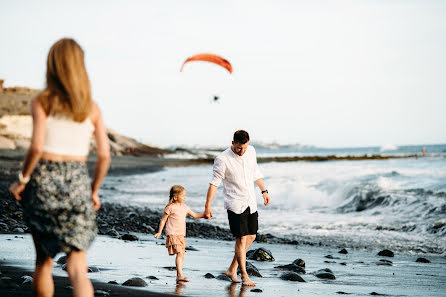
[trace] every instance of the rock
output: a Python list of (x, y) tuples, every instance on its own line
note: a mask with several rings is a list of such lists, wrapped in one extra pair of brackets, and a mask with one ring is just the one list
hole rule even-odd
[(422, 263), (431, 263), (431, 261), (425, 258), (419, 258), (415, 261), (417, 262)]
[(340, 265), (347, 266), (347, 263), (346, 262), (343, 262), (339, 263)]
[(382, 296), (383, 294), (378, 293), (374, 292), (371, 292), (370, 295), (375, 296)]
[(57, 264), (61, 265), (66, 264), (67, 256), (61, 256), (59, 259), (58, 257)]
[(154, 276), (148, 276), (147, 278), (151, 280), (160, 280), (156, 277)]
[(338, 257), (334, 257), (331, 255), (328, 255), (324, 256), (325, 258), (330, 259), (341, 259)]
[(294, 264), (301, 267), (305, 267), (305, 261), (301, 259), (297, 259), (293, 261), (292, 264)]
[(252, 292), (261, 293), (263, 292), (261, 289), (257, 288), (249, 290)]
[(95, 290), (94, 292), (94, 296), (110, 296), (110, 293), (100, 290)]
[(174, 266), (165, 266), (167, 267), (162, 267), (164, 268), (171, 271), (176, 270), (176, 267)]
[(207, 273), (203, 276), (207, 279), (211, 279), (216, 277), (210, 273)]
[(22, 281), (21, 285), (30, 284), (32, 283), (33, 278), (31, 276), (25, 275), (21, 277), (21, 281)]
[(123, 235), (118, 239), (132, 241), (136, 241), (140, 239), (136, 236), (131, 234), (127, 234), (129, 233)]
[(189, 251), (200, 251), (192, 246), (186, 246), (186, 248), (185, 249)]
[(109, 281), (108, 284), (111, 284), (118, 285), (118, 282), (116, 281)]
[(114, 237), (118, 237), (120, 236), (119, 232), (114, 229), (111, 229), (107, 231), (106, 234), (107, 235)]
[(348, 293), (341, 291), (335, 292), (338, 294), (350, 294), (352, 293)]
[(376, 265), (381, 266), (392, 266), (392, 261), (391, 261), (384, 259), (380, 259), (377, 263), (376, 261)]
[(303, 274), (306, 274), (306, 272), (304, 268), (295, 264), (286, 264), (288, 265), (275, 266), (274, 268), (282, 270), (290, 271)]
[(24, 233), (24, 230), (22, 228), (18, 227), (14, 228), (12, 232), (15, 233)]
[[(262, 276), (258, 270), (252, 263), (248, 262), (246, 262), (246, 270), (248, 274), (249, 275), (253, 276), (262, 277)], [(237, 271), (239, 275), (240, 273), (240, 269), (238, 267)]]
[(216, 279), (221, 280), (232, 282), (231, 278), (226, 275), (223, 273), (219, 275), (216, 277)]
[(134, 277), (126, 281), (121, 285), (125, 286), (142, 287), (147, 287), (147, 283), (142, 279), (138, 277)]
[(305, 282), (305, 280), (298, 274), (294, 272), (284, 272), (280, 277), (281, 279), (289, 281)]
[(326, 268), (317, 271), (313, 273), (316, 277), (323, 279), (332, 279), (332, 280), (336, 279), (335, 275), (333, 273), (330, 269)]
[(96, 267), (94, 266), (89, 266), (88, 269), (88, 273), (99, 272), (101, 271)]
[(380, 256), (390, 257), (394, 257), (394, 253), (391, 251), (387, 249), (385, 249), (381, 251), (377, 254)]
[(252, 260), (261, 261), (265, 261), (270, 262), (275, 261), (275, 260), (270, 251), (263, 248), (259, 248), (255, 250), (249, 250), (247, 253), (247, 258)]
[(348, 251), (344, 248), (337, 253), (345, 254), (348, 254)]

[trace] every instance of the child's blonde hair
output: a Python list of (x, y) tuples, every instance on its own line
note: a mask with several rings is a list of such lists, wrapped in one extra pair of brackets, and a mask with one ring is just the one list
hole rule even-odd
[(175, 185), (171, 187), (169, 197), (169, 201), (167, 205), (171, 204), (175, 202), (175, 197), (176, 197), (182, 193), (186, 189), (183, 186), (179, 185)]

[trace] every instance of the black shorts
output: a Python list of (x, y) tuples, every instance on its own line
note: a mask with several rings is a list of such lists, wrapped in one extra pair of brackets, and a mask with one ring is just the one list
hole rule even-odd
[(250, 214), (250, 209), (249, 207), (241, 214), (237, 214), (227, 209), (229, 223), (231, 232), (234, 237), (238, 238), (247, 235), (252, 235), (257, 234), (258, 228), (258, 212)]

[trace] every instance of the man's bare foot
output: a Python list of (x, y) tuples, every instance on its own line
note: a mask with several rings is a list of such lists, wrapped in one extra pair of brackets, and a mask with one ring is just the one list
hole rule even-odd
[(186, 277), (182, 276), (184, 277), (177, 277), (176, 282), (179, 283), (185, 282), (189, 282), (189, 281)]
[(246, 275), (247, 276), (242, 276), (242, 285), (245, 286), (256, 286), (256, 284), (250, 280), (248, 276)]
[(239, 281), (237, 279), (237, 274), (236, 270), (235, 272), (230, 272), (228, 269), (225, 273), (225, 275), (229, 277), (230, 279), (231, 277), (232, 282), (235, 283), (239, 283)]

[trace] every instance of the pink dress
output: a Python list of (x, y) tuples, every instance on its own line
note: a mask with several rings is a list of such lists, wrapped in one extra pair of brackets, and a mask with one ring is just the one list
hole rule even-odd
[(186, 204), (182, 203), (174, 203), (167, 205), (164, 211), (168, 216), (165, 228), (166, 240), (166, 246), (168, 250), (169, 255), (173, 255), (181, 252), (185, 253), (186, 242), (185, 238), (186, 232), (186, 216), (190, 209)]

